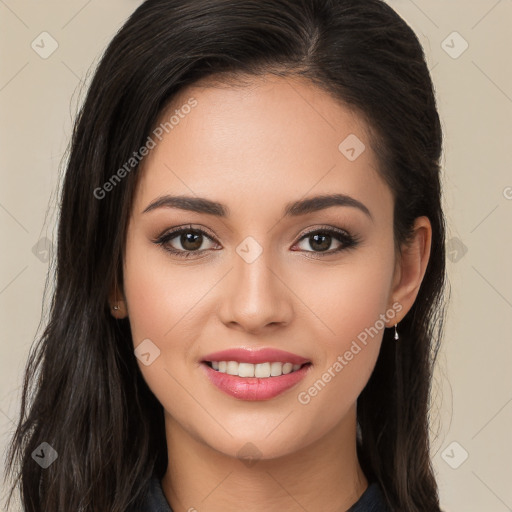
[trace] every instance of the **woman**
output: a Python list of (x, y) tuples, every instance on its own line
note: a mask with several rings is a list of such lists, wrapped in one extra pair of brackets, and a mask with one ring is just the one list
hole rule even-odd
[(418, 39), (404, 21), (381, 0), (147, 0), (138, 8), (113, 39), (97, 69), (75, 127), (63, 188), (58, 240), (57, 275), (50, 320), (28, 363), (20, 421), (9, 454), (11, 472), (16, 468), (26, 511), (216, 511), (220, 510), (439, 511), (438, 493), (429, 455), (428, 412), (432, 368), (442, 334), (445, 277), (444, 230), (439, 169), (442, 136), (432, 83)]

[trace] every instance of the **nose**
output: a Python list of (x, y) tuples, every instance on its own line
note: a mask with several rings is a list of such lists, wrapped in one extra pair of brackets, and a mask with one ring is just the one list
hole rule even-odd
[(261, 334), (289, 324), (293, 315), (293, 294), (282, 276), (283, 272), (279, 272), (280, 266), (270, 260), (264, 250), (254, 261), (249, 262), (235, 254), (234, 267), (226, 278), (220, 299), (222, 301), (219, 314), (222, 322), (229, 328), (234, 328), (254, 334)]

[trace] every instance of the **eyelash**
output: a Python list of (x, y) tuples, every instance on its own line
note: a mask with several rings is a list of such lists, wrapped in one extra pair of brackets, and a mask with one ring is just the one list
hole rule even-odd
[[(297, 243), (315, 234), (324, 234), (331, 235), (343, 244), (338, 249), (320, 252), (314, 251), (304, 251), (311, 252), (315, 254), (314, 258), (320, 258), (334, 254), (356, 247), (360, 241), (359, 237), (352, 235), (345, 231), (337, 228), (327, 227), (321, 227), (303, 234)], [(200, 234), (214, 241), (210, 235), (201, 229), (195, 228), (191, 226), (186, 226), (165, 233), (152, 242), (162, 247), (165, 251), (182, 258), (186, 258), (205, 251), (209, 249), (191, 251), (175, 249), (166, 245), (172, 240), (182, 234), (189, 233)]]

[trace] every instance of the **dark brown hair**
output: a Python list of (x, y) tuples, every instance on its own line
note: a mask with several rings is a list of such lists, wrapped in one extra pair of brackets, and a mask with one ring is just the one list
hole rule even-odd
[[(429, 410), (432, 369), (442, 334), (444, 312), (445, 260), (445, 227), (441, 204), (440, 163), (442, 136), (433, 87), (421, 45), (411, 28), (382, 0), (148, 0), (141, 4), (112, 40), (96, 70), (74, 128), (61, 197), (55, 284), (47, 326), (33, 347), (26, 370), (19, 422), (9, 452), (9, 472), (17, 471), (11, 494), (18, 482), (25, 511), (123, 512), (137, 509), (153, 471), (160, 475), (166, 470), (167, 456), (162, 407), (148, 388), (136, 363), (128, 320), (115, 321), (108, 310), (108, 295), (114, 281), (122, 285), (122, 262), (127, 222), (137, 181), (136, 166), (101, 199), (94, 194), (145, 142), (163, 111), (181, 89), (213, 74), (231, 80), (267, 73), (307, 78), (359, 113), (368, 125), (381, 174), (394, 196), (394, 239), (398, 249), (409, 241), (414, 219), (427, 215), (433, 228), (430, 259), (415, 304), (400, 323), (400, 343), (394, 343), (392, 330), (386, 330), (375, 370), (358, 400), (358, 456), (368, 478), (380, 484), (391, 511), (439, 512), (438, 492), (429, 454)], [(30, 455), (44, 441), (58, 452), (58, 460), (43, 470)]]

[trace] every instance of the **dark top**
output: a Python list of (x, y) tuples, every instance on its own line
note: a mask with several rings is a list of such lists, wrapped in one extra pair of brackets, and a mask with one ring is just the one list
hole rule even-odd
[[(372, 482), (359, 499), (347, 512), (390, 512), (387, 508), (378, 482)], [(154, 474), (150, 481), (148, 494), (140, 512), (173, 512), (165, 497), (159, 478)]]

